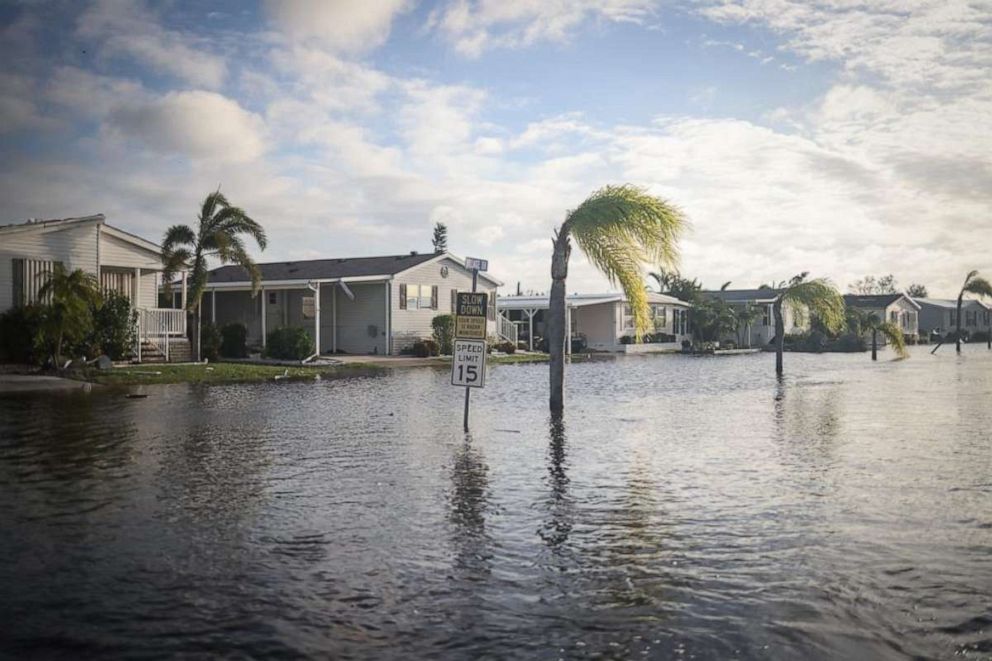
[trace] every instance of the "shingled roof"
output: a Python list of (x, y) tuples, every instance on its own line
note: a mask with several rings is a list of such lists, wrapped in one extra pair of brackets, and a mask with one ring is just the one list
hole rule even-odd
[[(409, 253), (402, 255), (348, 258), (336, 258), (312, 260), (263, 263), (258, 264), (263, 281), (308, 280), (333, 279), (353, 277), (390, 276), (438, 257), (436, 253)], [(242, 267), (235, 265), (227, 265), (209, 271), (208, 283), (223, 283), (246, 282), (250, 280), (248, 273)]]
[(883, 309), (890, 305), (901, 298), (905, 298), (916, 307), (919, 308), (919, 305), (909, 297), (902, 293), (894, 293), (892, 294), (868, 295), (858, 295), (848, 294), (843, 297), (846, 306), (850, 307), (870, 309)]

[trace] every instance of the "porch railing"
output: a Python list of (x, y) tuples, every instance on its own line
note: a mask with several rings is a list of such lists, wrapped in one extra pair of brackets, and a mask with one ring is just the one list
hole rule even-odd
[(168, 363), (169, 356), (170, 337), (185, 337), (186, 331), (186, 311), (181, 309), (157, 308), (139, 308), (138, 313), (136, 345), (136, 356), (141, 362), (141, 346), (144, 341), (154, 345), (164, 356)]
[(518, 341), (518, 326), (501, 313), (498, 313), (496, 318), (497, 320), (497, 333), (499, 337), (516, 345)]

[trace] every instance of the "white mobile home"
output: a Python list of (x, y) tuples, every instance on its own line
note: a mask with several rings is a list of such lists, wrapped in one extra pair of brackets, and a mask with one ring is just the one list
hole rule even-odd
[[(934, 334), (944, 336), (957, 330), (957, 303), (956, 299), (917, 298), (913, 300), (920, 306), (919, 319), (919, 333), (926, 335)], [(962, 319), (961, 327), (963, 336), (973, 334), (977, 332), (989, 332), (992, 327), (992, 307), (980, 301), (972, 299), (963, 299), (962, 304)]]
[(38, 292), (45, 280), (45, 275), (58, 262), (70, 271), (80, 269), (95, 276), (104, 290), (113, 290), (125, 295), (139, 313), (140, 333), (145, 353), (159, 355), (161, 347), (172, 347), (175, 359), (189, 359), (189, 346), (185, 337), (186, 319), (182, 310), (161, 309), (157, 307), (158, 280), (162, 269), (160, 247), (156, 244), (107, 224), (103, 214), (83, 217), (51, 220), (37, 220), (0, 227), (0, 313), (12, 307), (38, 302)]
[(845, 295), (844, 300), (847, 307), (857, 309), (869, 314), (873, 314), (881, 321), (892, 323), (900, 329), (907, 340), (915, 343), (919, 337), (919, 314), (921, 306), (908, 296), (901, 293), (877, 295)]
[[(231, 264), (210, 271), (201, 308), (202, 318), (219, 325), (242, 322), (247, 328), (249, 345), (265, 347), (267, 333), (279, 327), (302, 327), (310, 333), (320, 353), (399, 354), (419, 340), (432, 337), (431, 320), (438, 315), (453, 313), (455, 293), (472, 290), (472, 273), (465, 268), (463, 260), (449, 253), (420, 254), (412, 252), (401, 255), (292, 261), (259, 264), (262, 280), (260, 293), (254, 297), (249, 276), (243, 268)], [(486, 273), (479, 273), (478, 291), (490, 294), (489, 335), (499, 336), (508, 329), (499, 326), (495, 309), (495, 295), (500, 282)]]
[[(625, 297), (619, 293), (575, 294), (566, 296), (566, 335), (575, 338), (583, 338), (590, 349), (630, 353), (640, 353), (681, 348), (683, 341), (690, 339), (688, 316), (689, 304), (673, 297), (654, 293), (647, 293), (654, 329), (650, 342), (634, 343), (634, 327), (632, 313)], [(547, 311), (549, 307), (549, 296), (511, 296), (498, 299), (497, 305), (500, 315), (518, 326), (518, 335), (526, 339), (529, 350), (540, 348), (534, 338), (545, 337)], [(569, 341), (566, 348), (572, 349)]]

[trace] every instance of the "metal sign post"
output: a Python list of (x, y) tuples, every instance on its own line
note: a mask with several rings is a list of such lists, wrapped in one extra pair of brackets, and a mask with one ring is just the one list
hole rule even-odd
[(465, 399), (463, 423), (464, 431), (468, 431), (471, 388), (484, 388), (486, 358), (487, 352), (486, 337), (488, 302), (488, 294), (477, 293), (478, 273), (488, 269), (488, 261), (469, 257), (464, 262), (472, 272), (472, 293), (458, 293), (456, 299), (455, 334), (452, 363), (452, 385), (465, 387)]

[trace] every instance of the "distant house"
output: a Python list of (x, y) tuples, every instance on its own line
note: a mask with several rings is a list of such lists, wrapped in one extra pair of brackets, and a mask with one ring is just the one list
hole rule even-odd
[(857, 309), (869, 314), (873, 314), (880, 320), (894, 324), (900, 329), (907, 340), (914, 343), (919, 337), (919, 318), (921, 307), (918, 303), (908, 296), (902, 293), (876, 295), (845, 295), (844, 300), (847, 307)]
[(139, 314), (139, 333), (142, 343), (138, 354), (140, 358), (164, 357), (168, 347), (172, 347), (171, 360), (189, 360), (185, 313), (180, 310), (157, 308), (158, 279), (163, 267), (159, 245), (108, 224), (102, 214), (89, 216), (63, 219), (29, 221), (24, 223), (0, 226), (0, 312), (14, 307), (38, 302), (38, 293), (54, 265), (59, 262), (68, 270), (82, 269), (96, 277), (104, 291), (114, 290), (127, 297)]
[[(432, 337), (431, 321), (436, 315), (453, 313), (456, 291), (471, 291), (472, 275), (461, 259), (449, 253), (421, 254), (413, 252), (401, 255), (307, 260), (258, 264), (262, 277), (260, 295), (252, 297), (250, 277), (242, 267), (233, 264), (210, 270), (201, 307), (202, 317), (219, 325), (242, 323), (247, 327), (249, 345), (265, 347), (267, 333), (281, 327), (302, 327), (310, 333), (321, 353), (399, 354), (419, 340)], [(495, 309), (495, 298), (500, 281), (485, 273), (479, 273), (478, 291), (490, 293), (489, 333), (495, 337), (500, 331)]]
[[(741, 310), (747, 306), (755, 307), (760, 312), (754, 322), (744, 329), (744, 346), (760, 347), (771, 343), (775, 337), (775, 323), (773, 305), (781, 292), (779, 289), (761, 288), (757, 289), (721, 290), (701, 291), (700, 295), (721, 300), (735, 310)], [(801, 315), (796, 315), (791, 306), (785, 305), (783, 309), (783, 318), (786, 334), (799, 333), (810, 329), (809, 319)], [(721, 339), (722, 342), (732, 338), (736, 343), (737, 337), (729, 335)]]
[[(914, 301), (920, 306), (919, 319), (919, 332), (926, 335), (936, 334), (942, 336), (957, 330), (957, 299), (915, 298)], [(962, 303), (962, 333), (969, 335), (978, 332), (989, 332), (992, 325), (992, 307), (981, 301), (966, 298)]]
[[(688, 315), (690, 304), (673, 297), (654, 293), (647, 293), (653, 325), (653, 335), (661, 341), (632, 344), (635, 333), (632, 312), (624, 295), (619, 293), (575, 294), (566, 296), (566, 331), (569, 336), (584, 336), (588, 348), (616, 352), (639, 353), (680, 348), (682, 341), (690, 338)], [(534, 338), (546, 336), (546, 326), (549, 296), (511, 296), (499, 298), (497, 304), (499, 314), (518, 326), (519, 332), (532, 350), (538, 348)]]

